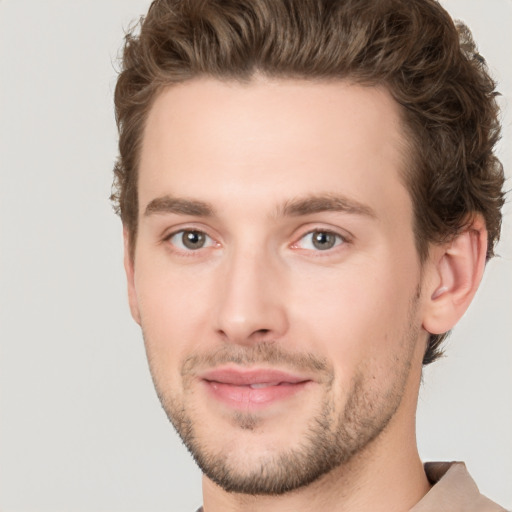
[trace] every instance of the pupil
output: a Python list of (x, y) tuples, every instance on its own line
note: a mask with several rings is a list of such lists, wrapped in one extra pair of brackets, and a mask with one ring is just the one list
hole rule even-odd
[(183, 234), (182, 239), (184, 246), (190, 249), (196, 249), (200, 248), (204, 245), (205, 239), (204, 234), (199, 232), (193, 231), (188, 231)]
[(317, 248), (321, 250), (325, 250), (329, 249), (333, 247), (335, 243), (335, 237), (333, 234), (324, 232), (316, 232), (313, 236), (313, 245)]

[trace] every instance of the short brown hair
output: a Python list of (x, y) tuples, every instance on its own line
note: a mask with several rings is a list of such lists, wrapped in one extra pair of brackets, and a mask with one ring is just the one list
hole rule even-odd
[[(248, 81), (256, 72), (276, 78), (343, 79), (365, 85), (385, 85), (402, 108), (405, 129), (411, 150), (411, 166), (403, 175), (413, 202), (416, 244), (421, 261), (425, 260), (431, 243), (445, 242), (463, 230), (477, 211), (484, 217), (488, 233), (487, 259), (491, 257), (500, 234), (504, 179), (502, 165), (492, 152), (500, 133), (494, 81), (489, 75), (483, 58), (477, 53), (469, 30), (462, 24), (455, 25), (446, 11), (434, 0), (155, 0), (136, 28), (126, 35), (122, 65), (115, 92), (116, 117), (119, 131), (119, 156), (114, 169), (113, 203), (129, 233), (132, 252), (136, 241), (138, 208), (137, 185), (138, 162), (146, 117), (156, 96), (164, 87), (201, 76), (208, 76), (224, 80)], [(439, 357), (443, 335), (431, 335), (423, 363), (427, 364)]]

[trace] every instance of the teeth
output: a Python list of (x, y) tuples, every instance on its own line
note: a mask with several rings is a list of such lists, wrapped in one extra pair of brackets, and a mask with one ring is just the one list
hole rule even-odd
[(257, 384), (252, 384), (249, 386), (253, 389), (259, 389), (268, 387), (278, 385), (278, 383), (255, 383)]

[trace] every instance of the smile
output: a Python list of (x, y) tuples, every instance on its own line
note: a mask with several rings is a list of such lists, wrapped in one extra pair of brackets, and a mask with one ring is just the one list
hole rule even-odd
[(258, 408), (288, 399), (300, 392), (312, 381), (306, 377), (277, 370), (262, 369), (258, 370), (251, 370), (228, 368), (222, 368), (207, 372), (200, 376), (211, 397), (227, 405), (231, 408), (239, 409)]

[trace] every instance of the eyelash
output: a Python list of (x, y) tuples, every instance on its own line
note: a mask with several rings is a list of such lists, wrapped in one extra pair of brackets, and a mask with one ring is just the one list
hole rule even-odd
[[(332, 253), (336, 248), (345, 244), (349, 242), (348, 238), (344, 236), (337, 232), (328, 229), (316, 228), (302, 234), (298, 241), (292, 244), (290, 248), (297, 249), (302, 249), (299, 245), (300, 242), (306, 239), (306, 237), (312, 237), (315, 233), (325, 235), (331, 236), (335, 237), (335, 241), (333, 246), (326, 249), (320, 249), (316, 248), (316, 250), (311, 248), (305, 249), (303, 250), (309, 250), (316, 253)], [(312, 240), (310, 245), (314, 245), (314, 241)]]
[[(221, 245), (217, 242), (203, 230), (191, 228), (185, 228), (173, 232), (167, 235), (162, 241), (168, 243), (174, 247), (176, 251), (183, 255), (191, 256), (200, 251), (199, 250)], [(202, 235), (203, 236), (210, 241), (207, 246), (194, 249), (196, 250), (184, 247), (177, 247), (177, 244), (172, 242), (172, 239), (180, 235), (183, 241), (183, 237), (186, 233)]]
[[(214, 238), (207, 234), (204, 230), (191, 228), (183, 228), (169, 234), (164, 237), (163, 242), (167, 243), (173, 247), (175, 251), (181, 255), (188, 256), (196, 256), (200, 251), (200, 249), (206, 249), (214, 247), (218, 247), (221, 245)], [(337, 247), (350, 243), (350, 239), (346, 236), (332, 230), (319, 228), (315, 228), (308, 231), (300, 236), (297, 241), (288, 246), (292, 249), (310, 251), (318, 254), (319, 256), (323, 253), (329, 254), (336, 250)], [(305, 249), (299, 246), (300, 242), (316, 233), (323, 234), (336, 237), (335, 245), (326, 249)], [(204, 246), (194, 249), (183, 247), (177, 247), (177, 244), (172, 242), (172, 239), (178, 236), (181, 236), (181, 241), (186, 233), (202, 235), (210, 241), (207, 246)]]

